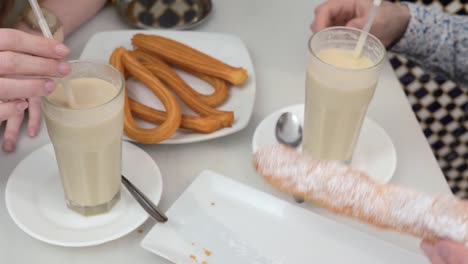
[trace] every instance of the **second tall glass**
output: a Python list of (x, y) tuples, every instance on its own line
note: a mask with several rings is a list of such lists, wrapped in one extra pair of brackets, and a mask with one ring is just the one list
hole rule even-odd
[(304, 141), (303, 148), (305, 152), (318, 159), (336, 160), (350, 163), (353, 153), (368, 106), (374, 94), (385, 55), (385, 48), (379, 40), (372, 35), (368, 36), (361, 56), (357, 57), (353, 53), (361, 30), (344, 27), (331, 27), (316, 33), (310, 39), (308, 45), (309, 46), (306, 83), (306, 97), (304, 119)]

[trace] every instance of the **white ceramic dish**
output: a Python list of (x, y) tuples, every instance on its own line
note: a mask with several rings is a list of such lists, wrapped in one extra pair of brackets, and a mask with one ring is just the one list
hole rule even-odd
[[(90, 39), (81, 55), (80, 59), (94, 59), (108, 61), (110, 55), (114, 49), (120, 46), (128, 48), (132, 48), (131, 41), (132, 36), (137, 33), (156, 34), (171, 38), (186, 44), (231, 65), (244, 67), (248, 71), (249, 79), (242, 87), (230, 87), (230, 94), (228, 100), (218, 109), (235, 112), (235, 120), (232, 127), (223, 129), (210, 134), (206, 134), (192, 133), (184, 131), (178, 131), (170, 138), (159, 144), (176, 144), (196, 142), (208, 140), (228, 135), (239, 131), (246, 127), (250, 119), (254, 107), (256, 85), (255, 84), (255, 74), (249, 53), (244, 43), (237, 37), (231, 35), (199, 32), (158, 30), (133, 30), (131, 31), (123, 31), (101, 32), (96, 34)], [(127, 84), (130, 97), (135, 98), (142, 103), (157, 109), (164, 109), (158, 99), (147, 89), (140, 82), (130, 79)], [(181, 72), (181, 76), (193, 87), (200, 91), (209, 93), (211, 89), (207, 83)], [(182, 104), (184, 113), (194, 113), (183, 104)], [(144, 122), (139, 122), (142, 126), (153, 126)]]
[(424, 257), (410, 252), (306, 210), (210, 171), (205, 171), (195, 180), (166, 213), (170, 220), (163, 224), (156, 224), (141, 243), (144, 248), (174, 263), (208, 263), (237, 264), (242, 263), (269, 264), (348, 263), (372, 264), (379, 263), (412, 263), (427, 263)]
[[(391, 139), (382, 127), (370, 118), (366, 118), (363, 124), (360, 136), (353, 156), (352, 165), (365, 171), (376, 181), (380, 183), (386, 183), (390, 181), (395, 171), (397, 162), (396, 151)], [(275, 136), (275, 125), (280, 115), (285, 112), (291, 112), (297, 115), (303, 125), (304, 109), (304, 104), (299, 104), (281, 109), (273, 113), (264, 119), (257, 127), (253, 136), (252, 147), (254, 152), (260, 147), (277, 143)]]
[[(50, 244), (69, 247), (79, 247), (97, 245), (122, 237), (140, 226), (148, 217), (146, 213), (122, 185), (121, 199), (110, 212), (102, 215), (87, 217), (82, 216), (70, 210), (66, 206), (52, 144), (47, 144), (32, 153), (19, 163), (9, 177), (5, 193), (5, 199), (8, 212), (14, 221), (24, 232), (37, 239)], [(157, 205), (161, 197), (163, 184), (161, 174), (157, 165), (148, 154), (131, 143), (123, 142), (123, 155), (122, 171), (125, 176), (148, 196)]]

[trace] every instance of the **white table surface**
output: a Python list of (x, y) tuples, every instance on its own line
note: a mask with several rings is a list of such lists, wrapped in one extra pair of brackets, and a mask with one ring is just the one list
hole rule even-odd
[[(207, 21), (195, 30), (201, 31), (230, 33), (238, 36), (244, 40), (252, 57), (257, 77), (257, 94), (256, 103), (250, 124), (246, 129), (236, 134), (206, 142), (183, 145), (162, 145), (140, 146), (154, 158), (163, 173), (164, 191), (160, 205), (163, 210), (167, 210), (199, 172), (208, 168), (264, 191), (275, 195), (294, 203), (289, 197), (274, 190), (258, 177), (251, 166), (251, 143), (253, 132), (260, 121), (270, 113), (282, 107), (303, 102), (304, 98), (304, 73), (306, 58), (306, 43), (310, 34), (308, 26), (312, 19), (314, 6), (320, 1), (306, 0), (285, 1), (259, 0), (214, 0), (214, 13)], [(52, 246), (33, 239), (19, 229), (13, 222), (6, 211), (4, 200), (5, 187), (9, 174), (22, 159), (38, 147), (50, 142), (44, 128), (35, 139), (27, 138), (23, 128), (22, 136), (16, 152), (11, 154), (0, 153), (0, 263), (45, 263), (49, 264), (62, 263), (168, 263), (167, 261), (142, 249), (139, 244), (144, 235), (136, 231), (118, 240), (96, 247), (75, 249)], [(411, 109), (400, 84), (394, 74), (389, 63), (386, 63), (378, 88), (368, 113), (375, 120), (389, 133), (396, 147), (398, 158), (398, 166), (392, 182), (430, 193), (449, 193), (449, 188)], [(129, 27), (120, 21), (113, 8), (107, 7), (99, 15), (76, 32), (66, 42), (73, 51), (69, 59), (78, 58), (87, 40), (96, 32), (101, 31), (125, 29)], [(312, 205), (302, 205), (303, 207), (352, 226), (413, 251), (418, 252), (418, 240), (391, 232), (381, 231), (353, 221), (332, 215)], [(142, 226), (145, 234), (155, 223), (150, 220)]]

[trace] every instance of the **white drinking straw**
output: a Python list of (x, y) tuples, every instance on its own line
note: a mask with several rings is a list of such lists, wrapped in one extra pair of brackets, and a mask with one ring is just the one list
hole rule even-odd
[(354, 51), (355, 55), (355, 57), (357, 57), (361, 56), (362, 51), (369, 32), (373, 23), (376, 14), (379, 6), (380, 6), (382, 1), (380, 0), (374, 0), (373, 3), (372, 7), (369, 14), (365, 25), (363, 29), (362, 28), (363, 32), (360, 35), (356, 46)]
[(38, 0), (29, 0), (29, 2), (33, 11), (35, 15), (44, 37), (51, 39), (53, 38), (53, 36), (51, 32), (47, 22), (37, 1)]
[[(39, 26), (42, 32), (44, 37), (51, 39), (53, 39), (54, 38), (48, 25), (48, 24), (38, 3), (37, 0), (29, 0), (29, 2), (37, 20)], [(76, 103), (72, 90), (67, 88), (64, 82), (62, 82), (63, 87), (67, 98), (68, 103), (71, 108), (76, 108)]]

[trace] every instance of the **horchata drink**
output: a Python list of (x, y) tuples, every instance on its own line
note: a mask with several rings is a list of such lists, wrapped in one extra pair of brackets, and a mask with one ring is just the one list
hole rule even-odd
[(374, 94), (385, 54), (385, 48), (379, 40), (370, 34), (367, 38), (361, 55), (356, 55), (355, 49), (361, 30), (344, 27), (331, 27), (314, 34), (309, 41), (309, 47), (306, 80), (306, 94), (304, 120), (304, 139), (303, 150), (314, 158), (350, 162), (352, 158), (353, 153), (368, 106)]
[(72, 71), (66, 78), (60, 80), (56, 90), (42, 101), (43, 110), (49, 135), (54, 147), (67, 205), (71, 209), (85, 215), (92, 215), (106, 212), (110, 210), (120, 197), (121, 165), (121, 155), (123, 127), (124, 81), (123, 77), (116, 69), (104, 63), (89, 61), (71, 61)]

